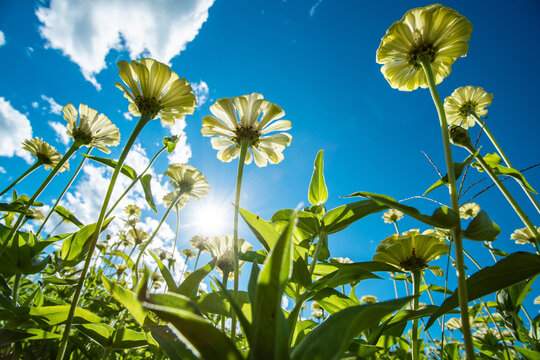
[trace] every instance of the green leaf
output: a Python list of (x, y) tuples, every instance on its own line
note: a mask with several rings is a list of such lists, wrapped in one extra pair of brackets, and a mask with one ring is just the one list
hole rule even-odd
[(143, 188), (146, 200), (151, 209), (157, 214), (156, 206), (154, 200), (151, 189), (151, 183), (152, 175), (150, 174), (145, 174), (140, 180), (140, 182)]
[(113, 337), (111, 346), (113, 349), (120, 350), (136, 348), (142, 347), (148, 345), (147, 337), (145, 333), (136, 331), (123, 327), (116, 330)]
[(298, 214), (298, 218), (296, 228), (313, 237), (319, 235), (319, 226), (320, 228), (319, 220), (316, 215), (310, 212), (293, 210), (294, 209), (284, 209), (280, 210), (273, 215), (271, 220), (272, 222), (279, 221), (285, 221), (288, 223), (291, 217), (295, 212)]
[(314, 171), (311, 180), (308, 193), (308, 198), (309, 202), (313, 205), (324, 204), (328, 197), (328, 193), (327, 188), (325, 182), (323, 171), (323, 150), (320, 150), (317, 155), (316, 159), (314, 163)]
[(137, 299), (135, 293), (128, 290), (111, 281), (104, 275), (101, 276), (104, 286), (108, 293), (112, 295), (114, 298), (116, 300), (126, 308), (134, 318), (140, 325), (155, 324), (155, 321), (150, 318), (145, 311), (140, 303)]
[(330, 314), (333, 314), (346, 308), (353, 306), (360, 305), (360, 303), (354, 300), (334, 289), (326, 288), (318, 292), (310, 299), (316, 302), (326, 311)]
[(540, 352), (516, 346), (513, 346), (513, 349), (521, 355), (527, 360), (540, 360)]
[(55, 212), (61, 217), (65, 220), (66, 220), (72, 223), (78, 227), (81, 228), (85, 225), (81, 222), (81, 221), (76, 218), (75, 215), (63, 207), (59, 205), (57, 205), (54, 209)]
[(175, 282), (171, 274), (167, 268), (162, 262), (159, 258), (150, 251), (149, 252), (152, 257), (153, 257), (156, 262), (165, 281), (169, 290), (169, 291), (174, 292), (178, 289)]
[(215, 260), (209, 261), (209, 263), (193, 272), (179, 285), (175, 291), (177, 293), (185, 296), (191, 299), (196, 299), (198, 289), (201, 282), (215, 267)]
[(472, 220), (467, 228), (463, 233), (463, 237), (471, 240), (480, 241), (494, 241), (502, 230), (492, 221), (484, 210), (481, 210), (473, 220)]
[(181, 335), (181, 340), (189, 343), (191, 348), (195, 349), (203, 359), (228, 360), (243, 360), (242, 356), (227, 335), (219, 330), (212, 324), (202, 317), (184, 309), (174, 308), (155, 304), (146, 300), (143, 305), (155, 313), (162, 319), (169, 322)]
[(283, 231), (274, 247), (267, 258), (265, 264), (258, 276), (256, 300), (253, 309), (253, 315), (251, 347), (251, 357), (257, 359), (263, 359), (267, 358), (282, 359), (288, 358), (288, 331), (281, 307), (282, 296), (286, 283), (291, 276), (292, 268), (292, 236), (295, 225), (296, 215), (290, 219), (288, 227)]
[(313, 283), (310, 289), (310, 293), (316, 292), (326, 288), (333, 288), (367, 279), (381, 279), (380, 277), (370, 272), (365, 270), (362, 263), (354, 264), (344, 264), (337, 270), (325, 276)]
[(20, 330), (0, 329), (0, 346), (4, 346), (13, 343), (24, 340), (36, 340), (57, 339), (62, 335), (49, 332), (39, 329), (32, 329)]
[(246, 315), (247, 314), (251, 315), (251, 303), (249, 303), (249, 295), (244, 292), (238, 292), (237, 295), (238, 300), (246, 300), (242, 303), (238, 302), (230, 291), (224, 289), (223, 284), (216, 279), (214, 279), (220, 288), (222, 294), (230, 305), (237, 317), (245, 334), (247, 339), (251, 339), (252, 335), (251, 329), (251, 325)]
[(132, 269), (134, 268), (134, 262), (129, 256), (129, 255), (121, 251), (115, 251), (109, 254), (112, 256), (117, 256), (121, 258), (125, 261), (127, 266)]
[[(117, 165), (117, 161), (110, 159), (98, 157), (91, 155), (83, 154), (83, 156), (110, 167), (114, 169), (115, 169)], [(135, 180), (138, 176), (135, 170), (129, 166), (127, 165), (123, 165), (120, 171), (122, 174), (133, 180)]]
[(386, 315), (401, 308), (411, 300), (411, 297), (373, 304), (355, 306), (344, 309), (332, 315), (325, 321), (310, 332), (294, 350), (291, 357), (294, 360), (298, 360), (302, 359), (309, 360), (327, 360), (340, 359), (342, 355), (347, 349), (352, 340), (361, 332), (374, 326), (378, 325), (381, 318)]
[(162, 350), (166, 352), (170, 359), (171, 360), (196, 360), (197, 358), (193, 354), (186, 346), (183, 342), (178, 339), (171, 330), (170, 328), (164, 325), (147, 325), (146, 327), (150, 330), (152, 336), (157, 342)]
[[(60, 305), (56, 306), (29, 307), (29, 315), (37, 317), (45, 321), (49, 326), (58, 325), (64, 323), (67, 319), (70, 307), (70, 305)], [(79, 307), (77, 307), (74, 315), (73, 324), (88, 323), (96, 323), (103, 322), (101, 318), (93, 313)]]
[(239, 209), (240, 214), (247, 224), (257, 239), (263, 246), (268, 253), (272, 247), (273, 248), (279, 238), (279, 234), (272, 225), (267, 222), (258, 216), (242, 208)]
[[(495, 265), (486, 267), (469, 277), (466, 281), (469, 302), (505, 288), (519, 282), (540, 274), (540, 256), (534, 254), (523, 252), (518, 252), (512, 254), (496, 263)], [(436, 312), (431, 316), (426, 326), (427, 330), (435, 321), (439, 317), (458, 306), (457, 289), (454, 294), (446, 299)]]
[[(518, 170), (500, 165), (502, 161), (499, 155), (495, 153), (484, 155), (483, 159), (493, 171), (495, 175), (507, 175), (512, 177), (525, 186), (528, 191), (533, 193), (538, 194), (526, 180), (524, 176)], [(484, 171), (481, 165), (477, 161), (471, 165), (474, 167), (480, 172)]]
[[(469, 155), (463, 162), (459, 163), (454, 162), (454, 169), (455, 179), (457, 180), (461, 175), (464, 169), (475, 157), (478, 153), (478, 151), (477, 150), (476, 154)], [(424, 196), (433, 190), (441, 186), (449, 184), (448, 183), (448, 174), (446, 174), (440, 179), (432, 185), (425, 191)]]
[[(84, 226), (72, 236), (63, 241), (61, 252), (61, 258), (63, 262), (69, 266), (74, 266), (84, 259), (89, 249), (91, 239), (96, 229), (96, 223)], [(103, 232), (114, 218), (108, 218), (103, 224), (100, 231)]]
[(390, 208), (396, 209), (426, 224), (445, 229), (450, 229), (455, 227), (460, 221), (459, 215), (451, 209), (445, 206), (436, 209), (431, 216), (421, 214), (416, 208), (409, 206), (403, 205), (396, 200), (388, 196), (366, 192), (357, 192), (345, 197), (364, 197), (369, 198), (377, 202), (377, 203), (386, 205)]
[(83, 324), (76, 327), (80, 330), (80, 331), (98, 344), (104, 348), (107, 348), (110, 344), (110, 339), (115, 329), (107, 324)]
[(340, 206), (336, 208), (332, 209), (325, 213), (321, 220), (322, 229), (325, 233), (330, 234), (335, 233), (344, 229), (356, 221), (368, 215), (389, 209), (390, 207), (376, 202), (372, 200), (363, 200), (360, 201)]

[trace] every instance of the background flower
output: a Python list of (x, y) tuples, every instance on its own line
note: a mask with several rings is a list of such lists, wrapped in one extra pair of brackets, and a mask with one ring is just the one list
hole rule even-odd
[(488, 93), (481, 87), (467, 86), (456, 89), (451, 96), (447, 97), (444, 102), (444, 107), (449, 125), (455, 125), (463, 127), (465, 129), (474, 126), (475, 122), (474, 113), (479, 117), (487, 115), (488, 111), (486, 107), (490, 106), (493, 98), (493, 93)]
[[(62, 157), (62, 155), (56, 151), (56, 149), (40, 138), (36, 137), (37, 138), (24, 140), (22, 144), (22, 149), (29, 151), (35, 158), (36, 156), (37, 161), (44, 165), (44, 167), (47, 171), (53, 168), (58, 164)], [(67, 160), (59, 171), (61, 172), (69, 169), (69, 164)]]
[(172, 179), (170, 182), (173, 187), (178, 190), (183, 191), (183, 196), (190, 196), (197, 199), (200, 199), (209, 193), (210, 187), (205, 178), (197, 169), (192, 166), (184, 164), (172, 164), (164, 174)]

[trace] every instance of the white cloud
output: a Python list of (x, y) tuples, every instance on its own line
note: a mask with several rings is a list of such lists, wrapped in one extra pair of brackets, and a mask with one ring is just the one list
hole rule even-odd
[(208, 99), (209, 93), (209, 89), (207, 83), (201, 80), (199, 83), (191, 83), (192, 88), (196, 96), (197, 102), (197, 106), (200, 106), (204, 104)]
[(0, 46), (6, 45), (5, 44), (6, 42), (4, 33), (1, 30), (0, 33)]
[(176, 120), (175, 125), (170, 127), (172, 134), (180, 137), (180, 138), (173, 153), (168, 154), (168, 159), (170, 164), (177, 163), (187, 163), (191, 157), (192, 154), (190, 145), (187, 142), (187, 138), (184, 129), (187, 123), (183, 120)]
[(122, 114), (125, 119), (129, 121), (130, 121), (134, 118), (133, 117), (130, 112), (125, 112)]
[(110, 50), (128, 51), (132, 59), (144, 54), (166, 63), (185, 49), (186, 44), (193, 40), (208, 17), (208, 10), (215, 0), (161, 0), (157, 1), (139, 0), (51, 0), (49, 7), (38, 7), (36, 14), (42, 24), (39, 29), (42, 36), (48, 41), (47, 46), (61, 51), (80, 67), (84, 77), (99, 89), (95, 75), (107, 66), (105, 59)]
[(316, 11), (316, 10), (322, 2), (324, 0), (317, 0), (316, 2), (311, 8), (309, 12), (310, 17), (313, 17)]
[(59, 122), (51, 121), (47, 122), (55, 132), (57, 136), (56, 135), (56, 140), (64, 145), (66, 145), (70, 142), (70, 138), (67, 134), (67, 129), (65, 125)]
[(21, 157), (26, 160), (27, 163), (31, 163), (31, 157), (29, 153), (21, 148), (21, 142), (32, 137), (32, 128), (29, 119), (23, 114), (12, 107), (9, 101), (6, 101), (4, 97), (0, 97), (0, 132), (3, 136), (0, 142), (0, 156), (4, 156), (11, 157), (15, 155)]
[(35, 101), (31, 103), (31, 106), (36, 109), (38, 108), (39, 104), (37, 101)]
[(49, 108), (50, 112), (54, 114), (58, 114), (58, 115), (62, 113), (62, 106), (57, 103), (54, 99), (45, 95), (41, 95), (41, 98), (49, 104)]
[(6, 172), (5, 168), (1, 166), (0, 167), (0, 174), (5, 174)]

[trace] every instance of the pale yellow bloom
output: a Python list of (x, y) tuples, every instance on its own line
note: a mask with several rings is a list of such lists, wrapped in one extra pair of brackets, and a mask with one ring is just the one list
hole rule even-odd
[(451, 96), (447, 97), (444, 102), (444, 107), (447, 118), (448, 124), (460, 126), (465, 129), (474, 126), (475, 122), (474, 113), (479, 117), (487, 115), (488, 111), (486, 107), (490, 106), (493, 98), (493, 93), (488, 93), (481, 87), (467, 86), (456, 89)]
[(141, 209), (136, 205), (128, 205), (124, 208), (124, 212), (131, 218), (131, 217), (138, 218), (141, 214)]
[[(174, 199), (178, 196), (178, 191), (174, 190), (165, 195), (163, 198), (163, 204), (165, 207), (169, 207)], [(175, 211), (178, 211), (185, 207), (189, 201), (189, 196), (185, 195), (182, 195), (178, 200), (175, 206)]]
[(459, 213), (461, 218), (466, 219), (473, 218), (478, 214), (480, 210), (480, 206), (478, 204), (474, 203), (466, 203), (468, 204), (461, 205), (459, 209)]
[(172, 164), (164, 174), (165, 175), (171, 178), (170, 184), (177, 190), (183, 191), (183, 196), (190, 196), (196, 199), (200, 199), (209, 193), (210, 187), (205, 178), (195, 167), (184, 164)]
[(403, 214), (401, 211), (394, 209), (390, 209), (384, 213), (382, 217), (385, 223), (393, 223), (402, 219), (403, 218)]
[(199, 251), (206, 251), (208, 246), (208, 239), (206, 236), (198, 235), (194, 235), (190, 240), (190, 245), (195, 249)]
[(220, 99), (209, 108), (213, 115), (203, 117), (203, 126), (201, 131), (203, 136), (216, 136), (211, 139), (212, 147), (218, 151), (217, 158), (227, 163), (240, 156), (240, 147), (243, 141), (249, 143), (245, 163), (249, 164), (254, 159), (258, 167), (265, 167), (267, 163), (276, 164), (284, 160), (283, 151), (290, 144), (292, 139), (291, 135), (283, 132), (271, 135), (267, 135), (272, 132), (289, 130), (292, 123), (288, 120), (278, 120), (286, 114), (279, 106), (264, 99), (262, 94), (255, 93), (238, 97)]
[(430, 63), (436, 83), (437, 85), (450, 74), (452, 65), (458, 57), (464, 57), (468, 51), (468, 43), (470, 39), (473, 27), (467, 18), (461, 15), (457, 11), (439, 4), (435, 4), (424, 7), (411, 9), (405, 14), (401, 20), (396, 22), (388, 29), (379, 46), (376, 59), (378, 64), (383, 64), (381, 71), (391, 86), (402, 91), (410, 91), (419, 87), (426, 88), (429, 87), (420, 61), (424, 60)]
[(192, 259), (191, 258), (195, 257), (196, 254), (191, 250), (189, 249), (184, 249), (180, 252), (188, 259)]
[(73, 105), (68, 103), (62, 110), (64, 115), (64, 119), (68, 122), (67, 127), (67, 133), (75, 142), (79, 142), (83, 145), (95, 147), (108, 154), (110, 151), (106, 146), (115, 146), (119, 144), (120, 140), (120, 134), (118, 128), (104, 115), (99, 113), (95, 110), (90, 108), (86, 105), (80, 103), (78, 113)]
[[(62, 157), (62, 155), (56, 151), (56, 149), (41, 139), (36, 137), (37, 138), (24, 140), (22, 144), (23, 149), (30, 152), (35, 158), (36, 156), (37, 161), (44, 165), (45, 170), (53, 169), (58, 164)], [(69, 169), (69, 164), (67, 160), (59, 171), (61, 172)]]
[(140, 60), (135, 60), (130, 63), (123, 60), (118, 63), (120, 76), (127, 87), (117, 82), (115, 85), (124, 92), (124, 96), (130, 101), (129, 110), (134, 116), (141, 116), (141, 114), (150, 119), (161, 118), (162, 122), (167, 125), (174, 125), (176, 119), (183, 119), (186, 114), (193, 114), (196, 104), (196, 98), (189, 83), (183, 77), (182, 79), (166, 65), (153, 59), (144, 58)]
[[(208, 250), (212, 256), (216, 261), (216, 268), (221, 272), (231, 274), (234, 269), (234, 261), (233, 238), (232, 233), (227, 235), (222, 235), (210, 237), (207, 246)], [(252, 245), (241, 238), (238, 238), (239, 251), (243, 253), (252, 249)], [(246, 261), (239, 261), (238, 269), (240, 269)]]
[(376, 296), (368, 295), (364, 295), (366, 296), (362, 296), (360, 300), (360, 303), (365, 304), (369, 304), (376, 303), (378, 302), (378, 298)]
[[(534, 244), (536, 240), (535, 241), (535, 237), (528, 228), (524, 228), (518, 229), (514, 231), (511, 235), (511, 239), (515, 240), (516, 245), (517, 244)], [(536, 229), (540, 232), (540, 226)]]

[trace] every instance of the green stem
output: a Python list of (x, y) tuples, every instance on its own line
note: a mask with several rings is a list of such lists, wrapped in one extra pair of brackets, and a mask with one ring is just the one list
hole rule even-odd
[(58, 228), (65, 220), (66, 219), (62, 218), (59, 223), (57, 223), (54, 227), (49, 233), (46, 237), (46, 239), (50, 238), (51, 236)]
[(310, 278), (314, 275), (313, 274), (317, 260), (319, 256), (321, 245), (327, 239), (327, 235), (324, 233), (320, 233), (315, 247), (311, 263), (309, 268)]
[(122, 152), (115, 168), (100, 212), (98, 220), (96, 224), (96, 228), (91, 238), (87, 257), (74, 294), (65, 327), (59, 350), (56, 359), (59, 360), (63, 360), (66, 351), (69, 335), (75, 312), (90, 263), (91, 258), (97, 242), (105, 217), (107, 207), (118, 176), (125, 160), (129, 152), (137, 137), (146, 124), (151, 120), (148, 117), (142, 116), (135, 127)]
[(5, 189), (0, 193), (0, 197), (4, 194), (27, 176), (30, 174), (40, 166), (43, 164), (39, 161), (37, 161), (21, 175), (15, 180)]
[[(228, 274), (229, 273), (224, 271), (222, 279), (223, 289), (224, 292), (227, 291)], [(224, 315), (222, 315), (221, 325), (221, 329), (224, 333), (225, 331), (225, 326), (226, 316)]]
[(395, 273), (391, 273), (391, 278), (392, 276), (393, 283), (395, 294), (396, 299), (398, 299), (398, 295), (397, 284), (395, 278), (394, 279)]
[(198, 252), (195, 263), (194, 267), (194, 271), (197, 270), (197, 266), (198, 262), (201, 252), (201, 250), (198, 250)]
[[(81, 145), (77, 141), (71, 146), (66, 153), (50, 173), (45, 180), (31, 198), (30, 198), (25, 207), (24, 210), (26, 210), (30, 208), (38, 197), (45, 189), (52, 180), (57, 173), (73, 154), (78, 150)], [(12, 237), (20, 227), (25, 215), (21, 214), (18, 219), (15, 225), (11, 228), (10, 232), (4, 241), (0, 250), (0, 257), (10, 241)]]
[(179, 189), (176, 196), (171, 203), (167, 209), (161, 220), (149, 239), (142, 247), (140, 252), (137, 257), (134, 267), (134, 269), (136, 280), (134, 284), (135, 287), (139, 279), (138, 266), (141, 258), (147, 248), (159, 231), (162, 225), (170, 213), (176, 206), (177, 202), (184, 193), (185, 192)]
[(400, 236), (400, 231), (398, 226), (397, 221), (393, 221), (393, 223), (395, 227), (397, 235)]
[(160, 154), (166, 149), (166, 146), (162, 147), (158, 152), (152, 159), (148, 165), (143, 171), (142, 173), (137, 176), (126, 189), (109, 210), (105, 216), (105, 218), (108, 218), (112, 212), (120, 202), (131, 189), (144, 175), (155, 161)]
[(175, 235), (175, 239), (174, 241), (172, 254), (174, 255), (176, 248), (177, 241), (178, 237), (179, 229), (179, 209), (176, 209), (176, 224)]
[[(474, 348), (469, 320), (468, 301), (465, 272), (461, 226), (459, 221), (455, 228), (450, 232), (455, 245), (456, 263), (456, 269), (458, 280), (458, 298), (462, 325), (462, 329), (465, 346), (466, 359), (471, 360), (475, 359)], [(437, 110), (442, 134), (445, 157), (446, 162), (452, 210), (459, 215), (459, 204), (457, 194), (457, 189), (448, 128), (444, 107), (437, 90), (430, 62), (424, 59), (421, 63), (423, 69), (427, 80), (431, 95)]]
[[(244, 166), (249, 144), (247, 141), (243, 140), (240, 145), (240, 151), (237, 175), (235, 199), (234, 207), (233, 234), (234, 269), (234, 286), (233, 290), (234, 298), (238, 299), (239, 271), (239, 252), (238, 229), (239, 206), (243, 173)], [(236, 315), (233, 311), (232, 317), (231, 330), (231, 338), (234, 344), (236, 333)]]
[(12, 291), (12, 298), (13, 306), (17, 307), (17, 303), (18, 293), (19, 287), (22, 274), (19, 273), (15, 275), (14, 283)]
[[(496, 149), (497, 151), (508, 167), (514, 168), (510, 162), (508, 158), (490, 131), (485, 124), (479, 117), (475, 112), (472, 112), (472, 116), (474, 117), (477, 124), (482, 127), (482, 128)], [(523, 190), (534, 206), (538, 213), (540, 213), (540, 205), (532, 195), (526, 188), (523, 183), (516, 180)]]
[[(532, 223), (513, 197), (502, 183), (498, 177), (494, 174), (491, 168), (484, 160), (479, 154), (475, 158), (496, 185), (517, 214), (530, 232), (534, 236), (536, 241), (534, 243), (538, 253), (540, 254), (540, 251), (538, 247), (538, 243), (540, 240), (540, 235), (536, 227)], [(470, 146), (465, 147), (471, 154), (475, 154), (475, 149)]]
[[(46, 223), (54, 212), (54, 211), (56, 207), (62, 199), (65, 194), (77, 176), (81, 169), (87, 158), (83, 157), (77, 169), (66, 186), (65, 187), (53, 206), (50, 210), (46, 217), (43, 221), (41, 225), (36, 234), (37, 237), (40, 234)], [(89, 155), (92, 150), (92, 147), (89, 147), (85, 155)]]
[[(418, 320), (416, 317), (413, 321), (412, 330), (412, 360), (420, 360), (420, 345), (418, 333)], [(412, 271), (413, 280), (413, 284), (414, 290), (413, 294), (415, 297), (413, 301), (413, 311), (418, 310), (419, 305), (420, 289), (420, 285), (422, 277), (421, 270), (417, 270)]]

